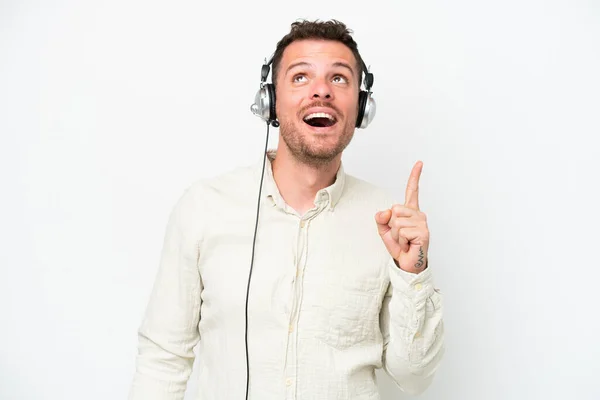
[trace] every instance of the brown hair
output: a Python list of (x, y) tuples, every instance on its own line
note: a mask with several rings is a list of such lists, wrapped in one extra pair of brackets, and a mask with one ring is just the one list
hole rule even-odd
[(308, 39), (312, 39), (331, 40), (340, 42), (347, 46), (352, 52), (357, 62), (358, 80), (359, 88), (362, 82), (362, 74), (365, 73), (364, 68), (364, 63), (357, 48), (357, 44), (352, 37), (352, 30), (348, 29), (345, 24), (336, 20), (332, 20), (323, 22), (318, 20), (314, 21), (301, 20), (292, 23), (290, 32), (281, 39), (277, 44), (272, 63), (273, 72), (272, 77), (273, 86), (275, 85), (277, 76), (284, 50), (288, 45), (297, 40)]

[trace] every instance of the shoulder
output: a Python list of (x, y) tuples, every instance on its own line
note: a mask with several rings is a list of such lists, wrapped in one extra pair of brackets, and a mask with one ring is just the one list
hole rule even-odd
[(249, 195), (258, 181), (258, 173), (256, 167), (250, 166), (238, 166), (209, 177), (200, 178), (192, 182), (180, 192), (171, 209), (170, 216), (171, 221), (185, 231), (193, 232), (195, 236), (206, 228), (216, 222), (225, 214), (231, 210), (239, 211), (240, 207), (247, 207)]
[(199, 179), (191, 183), (191, 184), (187, 190), (193, 193), (203, 193), (204, 195), (229, 193), (249, 186), (252, 182), (258, 178), (258, 171), (255, 165), (250, 165), (233, 167), (227, 170), (206, 178)]
[(177, 204), (187, 209), (201, 209), (208, 210), (222, 207), (225, 203), (239, 199), (247, 198), (248, 194), (257, 184), (259, 176), (259, 171), (255, 165), (243, 165), (234, 167), (211, 176), (198, 179), (192, 182), (184, 189), (179, 199)]

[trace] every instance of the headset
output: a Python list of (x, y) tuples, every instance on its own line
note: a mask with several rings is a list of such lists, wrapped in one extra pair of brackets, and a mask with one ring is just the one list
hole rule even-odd
[[(279, 127), (279, 122), (276, 115), (276, 103), (275, 88), (273, 83), (266, 83), (274, 56), (272, 56), (269, 61), (263, 64), (261, 70), (261, 79), (260, 88), (255, 97), (255, 101), (250, 108), (252, 113), (259, 117), (274, 127)], [(376, 110), (376, 104), (371, 95), (371, 90), (374, 80), (373, 74), (369, 72), (367, 66), (361, 58), (362, 67), (365, 74), (364, 83), (366, 90), (360, 90), (358, 101), (358, 112), (355, 127), (363, 129), (369, 125), (375, 116)]]
[[(248, 400), (250, 374), (248, 347), (248, 301), (255, 250), (256, 238), (259, 218), (260, 204), (269, 138), (269, 126), (279, 127), (280, 125), (276, 115), (275, 106), (275, 86), (271, 83), (265, 83), (269, 74), (271, 65), (274, 59), (273, 55), (267, 63), (266, 59), (261, 69), (261, 79), (260, 88), (256, 94), (254, 104), (250, 105), (251, 112), (265, 121), (267, 126), (265, 147), (264, 148), (262, 170), (258, 197), (255, 223), (250, 267), (247, 288), (245, 306), (245, 338), (246, 360), (246, 400)], [(374, 80), (373, 74), (369, 72), (365, 62), (361, 60), (362, 67), (365, 74), (364, 82), (365, 90), (360, 90), (358, 101), (358, 112), (355, 127), (363, 129), (367, 127), (372, 121), (375, 115), (376, 109), (376, 104), (372, 96), (371, 88)]]

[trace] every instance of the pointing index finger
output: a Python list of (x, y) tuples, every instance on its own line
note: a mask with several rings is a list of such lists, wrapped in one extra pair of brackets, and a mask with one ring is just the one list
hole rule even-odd
[(418, 194), (419, 192), (419, 181), (423, 166), (423, 161), (418, 161), (414, 166), (412, 170), (407, 184), (405, 198), (405, 206), (414, 209), (419, 210)]

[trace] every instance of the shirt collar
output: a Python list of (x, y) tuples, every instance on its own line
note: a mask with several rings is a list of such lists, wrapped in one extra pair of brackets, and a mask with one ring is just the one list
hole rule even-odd
[[(332, 211), (336, 206), (342, 195), (344, 189), (346, 176), (342, 162), (336, 174), (336, 180), (329, 186), (318, 191), (314, 201), (317, 206), (321, 203), (325, 203), (325, 207)], [(283, 208), (287, 206), (278, 189), (273, 175), (272, 166), (272, 162), (276, 155), (276, 150), (269, 150), (265, 157), (265, 169), (262, 193), (262, 197), (272, 201), (273, 206), (279, 206)], [(262, 169), (262, 163), (260, 164), (258, 174)]]

